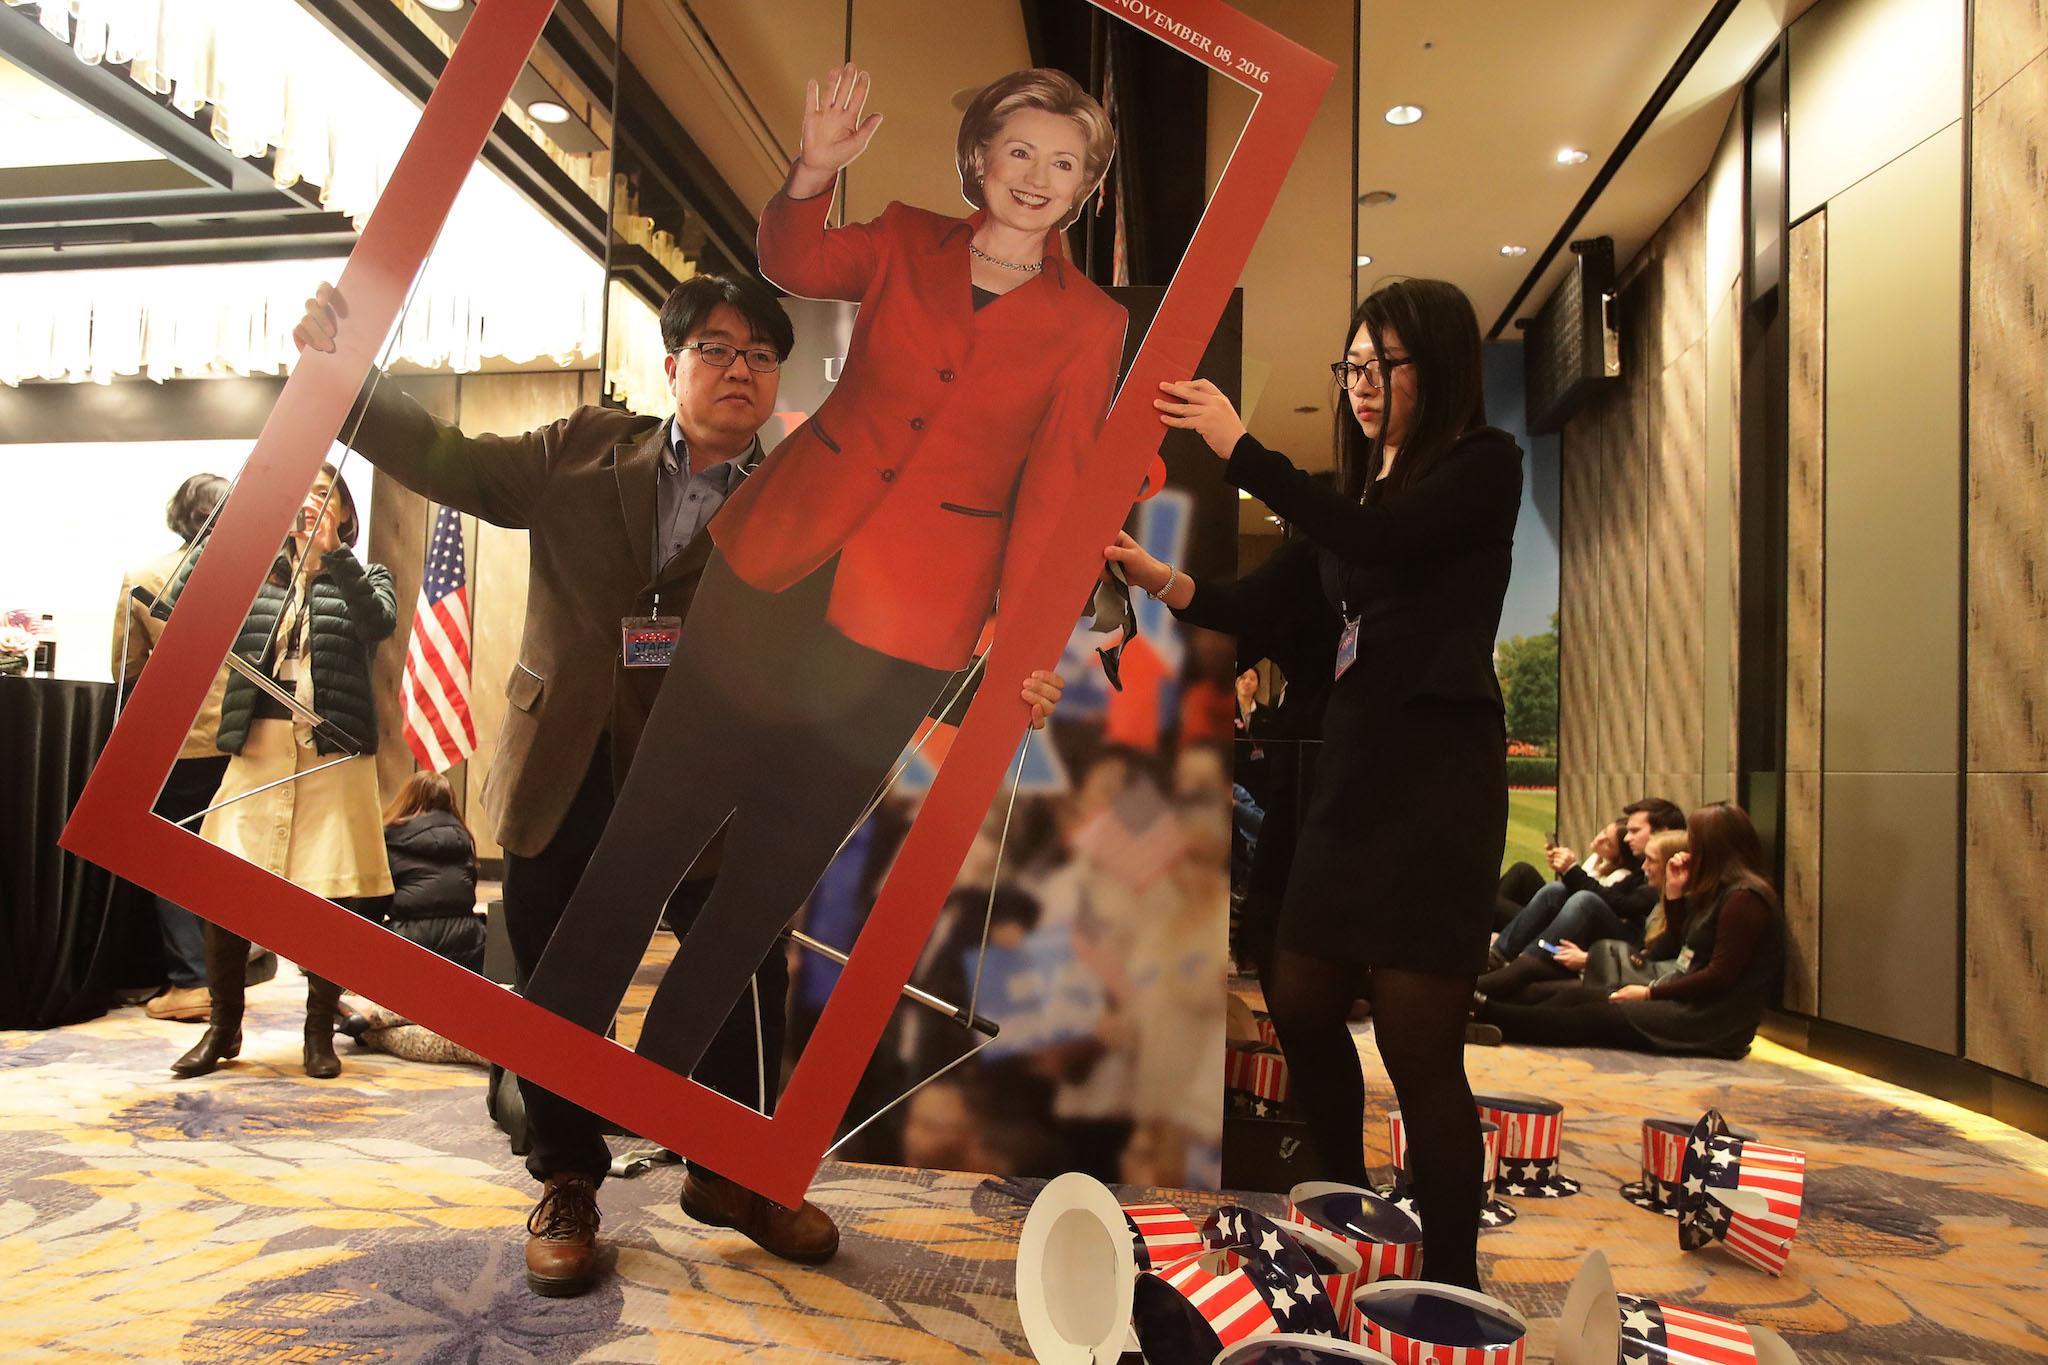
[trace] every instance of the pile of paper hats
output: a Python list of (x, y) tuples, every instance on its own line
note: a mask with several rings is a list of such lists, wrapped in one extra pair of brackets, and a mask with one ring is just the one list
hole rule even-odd
[(1239, 1105), (1248, 1100), (1257, 1116), (1262, 1117), (1287, 1101), (1291, 1092), (1290, 1076), (1285, 1057), (1278, 1047), (1262, 1043), (1232, 1041), (1227, 1044), (1225, 1056), (1225, 1085)]
[(1782, 1272), (1799, 1225), (1803, 1201), (1806, 1159), (1802, 1151), (1735, 1136), (1719, 1112), (1710, 1109), (1694, 1126), (1686, 1140), (1679, 1189), (1679, 1242), (1682, 1249), (1691, 1252), (1718, 1241), (1743, 1261), (1774, 1275)]
[(1232, 994), (1226, 996), (1226, 1038), (1231, 1041), (1254, 1042), (1278, 1047), (1279, 1043), (1277, 1029), (1267, 1013), (1253, 1008), (1240, 996)]
[(1316, 1365), (1356, 1362), (1410, 1365), (1521, 1365), (1527, 1325), (1514, 1308), (1474, 1291), (1416, 1281), (1421, 1234), (1413, 1219), (1367, 1190), (1318, 1182), (1295, 1187), (1286, 1219), (1275, 1219), (1229, 1204), (1208, 1216), (1192, 1239), (1193, 1220), (1172, 1205), (1119, 1205), (1108, 1188), (1084, 1174), (1067, 1174), (1049, 1183), (1032, 1206), (1019, 1247), (1017, 1293), (1020, 1316), (1034, 1355), (1049, 1365), (1107, 1365), (1135, 1345), (1150, 1365)]
[(1347, 1294), (1360, 1278), (1363, 1261), (1347, 1241), (1326, 1231), (1225, 1205), (1199, 1226), (1177, 1206), (1157, 1204), (1120, 1205), (1105, 1185), (1072, 1172), (1049, 1183), (1035, 1201), (1024, 1227), (1017, 1262), (1017, 1300), (1027, 1338), (1037, 1359), (1047, 1362), (1107, 1362), (1117, 1359), (1131, 1335), (1152, 1365), (1210, 1365), (1224, 1351), (1257, 1338), (1304, 1335), (1334, 1341), (1339, 1328), (1331, 1293)]
[(1505, 1303), (1476, 1291), (1440, 1284), (1406, 1280), (1387, 1280), (1363, 1286), (1353, 1298), (1358, 1320), (1354, 1340), (1402, 1365), (1522, 1365), (1528, 1324), (1520, 1313)]
[(1288, 1221), (1336, 1238), (1358, 1255), (1359, 1269), (1351, 1277), (1326, 1282), (1342, 1336), (1354, 1337), (1356, 1315), (1352, 1300), (1359, 1285), (1387, 1279), (1409, 1279), (1416, 1275), (1421, 1264), (1422, 1232), (1413, 1215), (1372, 1191), (1332, 1182), (1305, 1182), (1294, 1187), (1289, 1194)]
[[(1499, 1162), (1500, 1125), (1483, 1118), (1480, 1124), (1483, 1150), (1480, 1174), (1483, 1192), (1481, 1231), (1508, 1226), (1518, 1218), (1515, 1208), (1495, 1196)], [(1407, 1170), (1407, 1139), (1401, 1110), (1395, 1109), (1388, 1113), (1391, 1157), (1396, 1172), (1395, 1181), (1381, 1193), (1409, 1212), (1413, 1212), (1411, 1183)]]
[(1577, 1194), (1581, 1188), (1578, 1182), (1560, 1174), (1563, 1121), (1563, 1105), (1548, 1099), (1522, 1094), (1486, 1094), (1474, 1096), (1480, 1117), (1497, 1125), (1500, 1131), (1495, 1192), (1513, 1197), (1562, 1198)]
[(1554, 1354), (1557, 1365), (1769, 1365), (1799, 1365), (1797, 1356), (1775, 1331), (1689, 1308), (1616, 1293), (1609, 1265), (1601, 1252), (1590, 1252), (1567, 1295)]
[[(1641, 1124), (1641, 1180), (1622, 1185), (1619, 1192), (1633, 1204), (1673, 1218), (1679, 1217), (1679, 1198), (1684, 1156), (1694, 1122), (1670, 1118), (1647, 1118)], [(1751, 1131), (1730, 1125), (1728, 1132), (1733, 1136), (1753, 1141), (1757, 1135)]]

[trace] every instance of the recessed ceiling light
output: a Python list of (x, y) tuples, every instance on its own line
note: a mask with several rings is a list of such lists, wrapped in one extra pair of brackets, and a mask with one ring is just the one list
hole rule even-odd
[(1380, 189), (1365, 192), (1358, 196), (1357, 203), (1363, 207), (1375, 207), (1394, 202), (1397, 198), (1396, 192)]
[(1252, 495), (1248, 492), (1241, 489), (1237, 491), (1237, 496), (1239, 500), (1252, 500)]
[(1368, 266), (1372, 263), (1373, 257), (1367, 254), (1361, 254), (1356, 257), (1355, 266), (1361, 268)]
[(1499, 254), (1504, 257), (1519, 257), (1525, 255), (1528, 250), (1527, 246), (1510, 244), (1501, 246)]
[(568, 122), (571, 118), (570, 111), (560, 104), (553, 101), (543, 100), (534, 100), (527, 105), (527, 112), (533, 119), (544, 124), (559, 124)]
[(1397, 104), (1387, 110), (1384, 116), (1386, 122), (1396, 126), (1410, 125), (1420, 120), (1424, 112), (1421, 107), (1410, 104)]
[(1588, 160), (1589, 155), (1585, 150), (1568, 147), (1559, 150), (1556, 155), (1556, 162), (1561, 165), (1577, 165), (1582, 164)]
[(456, 12), (464, 8), (464, 0), (419, 0), (427, 8), (445, 13)]

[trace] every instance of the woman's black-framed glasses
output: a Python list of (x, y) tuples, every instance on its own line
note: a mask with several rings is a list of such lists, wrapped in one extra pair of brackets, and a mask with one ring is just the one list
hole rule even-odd
[(779, 369), (782, 359), (774, 350), (765, 348), (740, 349), (725, 343), (707, 342), (686, 343), (676, 348), (677, 352), (694, 349), (705, 364), (722, 369), (730, 368), (738, 357), (744, 355), (748, 369), (760, 373), (772, 373)]
[(1407, 357), (1384, 359), (1375, 358), (1361, 364), (1345, 361), (1333, 362), (1329, 367), (1339, 386), (1349, 390), (1360, 376), (1364, 376), (1368, 390), (1377, 391), (1383, 389), (1387, 373), (1413, 362)]

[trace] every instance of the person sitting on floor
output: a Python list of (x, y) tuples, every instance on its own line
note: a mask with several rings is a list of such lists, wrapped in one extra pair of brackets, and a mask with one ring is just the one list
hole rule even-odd
[(1481, 1002), (1477, 1020), (1501, 1029), (1504, 1041), (1556, 1046), (1587, 1046), (1738, 1058), (1747, 1053), (1766, 1006), (1777, 996), (1784, 955), (1784, 920), (1779, 899), (1767, 876), (1761, 843), (1746, 812), (1731, 803), (1717, 803), (1693, 812), (1688, 820), (1688, 851), (1672, 855), (1666, 870), (1666, 895), (1683, 898), (1684, 913), (1647, 951), (1650, 958), (1675, 953), (1674, 969), (1648, 984), (1625, 985), (1604, 996), (1584, 988), (1562, 994), (1548, 1007)]
[(483, 922), (476, 914), (477, 855), (473, 837), (456, 810), (453, 790), (445, 775), (420, 770), (408, 779), (384, 813), (384, 838), (395, 889), (384, 910), (390, 929), (471, 971), (483, 970), (485, 932)]
[[(484, 922), (476, 913), (477, 856), (473, 837), (456, 811), (453, 789), (444, 775), (423, 770), (412, 775), (384, 811), (384, 837), (395, 892), (378, 904), (387, 928), (470, 971), (482, 972), (485, 947)], [(459, 1062), (487, 1066), (482, 1057), (392, 1012), (366, 1002), (347, 1001), (340, 1029), (365, 1046), (410, 1060)]]
[(1649, 797), (1626, 806), (1615, 825), (1607, 827), (1595, 841), (1594, 852), (1604, 867), (1628, 869), (1626, 875), (1602, 881), (1582, 867), (1574, 850), (1557, 846), (1548, 852), (1558, 879), (1536, 893), (1529, 903), (1496, 938), (1489, 956), (1489, 966), (1497, 970), (1546, 939), (1553, 943), (1565, 937), (1583, 945), (1604, 938), (1622, 938), (1640, 944), (1644, 921), (1657, 900), (1640, 875), (1642, 851), (1652, 832), (1685, 827), (1684, 815), (1674, 804), (1660, 797)]
[[(1671, 960), (1646, 959), (1644, 950), (1628, 939), (1602, 939), (1583, 946), (1566, 937), (1551, 941), (1556, 950), (1534, 949), (1479, 977), (1475, 999), (1493, 999), (1504, 1003), (1541, 1004), (1582, 985), (1605, 994), (1625, 984), (1647, 984), (1672, 966)], [(1653, 834), (1644, 848), (1641, 876), (1656, 899), (1646, 923), (1646, 941), (1655, 944), (1672, 922), (1683, 922), (1683, 906), (1673, 909), (1665, 900), (1668, 859), (1688, 846), (1684, 830), (1662, 830)]]

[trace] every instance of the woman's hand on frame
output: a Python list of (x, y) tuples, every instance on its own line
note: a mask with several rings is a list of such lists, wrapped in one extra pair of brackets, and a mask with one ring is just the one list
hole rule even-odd
[(1064, 679), (1056, 673), (1045, 670), (1036, 670), (1026, 679), (1022, 691), (1022, 699), (1032, 711), (1031, 728), (1035, 730), (1044, 729), (1060, 698), (1064, 687)]
[(1172, 573), (1169, 566), (1146, 552), (1128, 533), (1119, 531), (1116, 542), (1105, 548), (1103, 581), (1113, 583), (1107, 568), (1108, 563), (1121, 564), (1127, 582), (1134, 588), (1154, 595), (1163, 589)]
[(1193, 379), (1185, 382), (1163, 381), (1159, 387), (1166, 396), (1153, 401), (1164, 425), (1196, 431), (1217, 457), (1227, 459), (1246, 429), (1233, 405), (1209, 380)]

